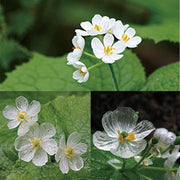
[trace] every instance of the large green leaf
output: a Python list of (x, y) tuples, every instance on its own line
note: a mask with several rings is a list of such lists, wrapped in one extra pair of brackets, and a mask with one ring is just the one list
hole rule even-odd
[(179, 69), (180, 65), (179, 62), (178, 62), (168, 65), (164, 66), (158, 69), (153, 73), (150, 75), (143, 89), (141, 90), (148, 91), (179, 91), (180, 89), (180, 84)]
[[(51, 92), (52, 97), (57, 97), (53, 100), (49, 101), (45, 104), (41, 104), (41, 111), (39, 114), (39, 118), (38, 123), (46, 122), (54, 124), (56, 128), (56, 134), (55, 138), (58, 143), (61, 136), (64, 132), (66, 139), (72, 132), (76, 131), (81, 134), (82, 138), (82, 142), (88, 143), (88, 152), (82, 155), (85, 163), (84, 168), (77, 172), (70, 170), (68, 174), (62, 174), (59, 169), (59, 165), (55, 161), (53, 155), (49, 160), (47, 164), (41, 167), (37, 167), (31, 162), (28, 163), (18, 159), (17, 151), (15, 151), (14, 146), (14, 141), (17, 136), (17, 128), (10, 130), (7, 127), (7, 120), (0, 113), (0, 154), (1, 158), (0, 163), (0, 179), (16, 180), (15, 179), (21, 180), (25, 179), (29, 180), (34, 179), (56, 179), (60, 180), (69, 179), (67, 180), (76, 179), (84, 179), (85, 176), (89, 180), (90, 172), (90, 97), (89, 93), (76, 93), (76, 95), (64, 95), (64, 93), (57, 93)], [(1, 92), (0, 101), (1, 101), (0, 108), (1, 113), (5, 105), (14, 105), (14, 99), (21, 93), (9, 93), (9, 98), (7, 93)], [(47, 99), (45, 98), (51, 99), (45, 96), (48, 94), (45, 92), (39, 92), (39, 98), (38, 97), (38, 93), (29, 92), (28, 99), (30, 101), (34, 99), (38, 100), (42, 98)], [(24, 95), (23, 93), (20, 95)]]
[[(95, 68), (90, 71), (90, 76), (89, 80), (85, 83), (80, 84), (72, 78), (72, 74), (76, 69), (71, 66), (67, 65), (67, 55), (59, 58), (49, 57), (44, 56), (34, 52), (34, 57), (29, 63), (25, 63), (21, 66), (17, 66), (16, 70), (10, 73), (7, 73), (7, 78), (0, 87), (1, 90), (17, 90), (32, 91), (36, 90), (51, 91), (67, 91), (71, 90), (76, 91), (80, 91), (107, 90), (111, 91), (114, 90), (113, 81), (109, 66), (105, 64)], [(138, 90), (142, 88), (145, 81), (145, 75), (144, 70), (141, 64), (135, 55), (130, 51), (126, 50), (122, 59), (118, 61), (113, 64), (114, 70), (118, 81), (118, 85), (120, 90)], [(94, 63), (97, 63), (98, 60), (93, 59), (83, 55), (81, 59), (88, 67)]]

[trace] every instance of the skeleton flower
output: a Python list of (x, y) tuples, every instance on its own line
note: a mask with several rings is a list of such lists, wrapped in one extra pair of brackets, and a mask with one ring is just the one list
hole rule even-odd
[(136, 33), (135, 29), (131, 28), (127, 28), (129, 29), (125, 30), (127, 27), (127, 25), (124, 27), (122, 23), (120, 22), (118, 23), (117, 23), (113, 30), (113, 32), (116, 38), (122, 41), (123, 43), (124, 41), (124, 46), (126, 47), (133, 48), (137, 47), (137, 46), (141, 41), (142, 40), (141, 37), (137, 36), (134, 37), (135, 33)]
[(48, 156), (47, 153), (50, 155), (54, 155), (57, 151), (57, 144), (55, 140), (51, 139), (51, 137), (53, 137), (55, 135), (56, 131), (53, 125), (48, 123), (43, 123), (40, 127), (36, 122), (36, 124), (32, 126), (28, 132), (24, 136), (20, 136), (16, 138), (15, 143), (15, 148), (18, 152), (19, 151), (18, 155), (20, 159), (27, 162), (32, 161), (37, 166), (42, 166), (46, 164), (48, 160)]
[(115, 19), (110, 19), (106, 16), (102, 17), (101, 15), (97, 14), (92, 18), (92, 25), (91, 23), (87, 21), (80, 24), (81, 26), (84, 30), (79, 30), (78, 28), (75, 32), (78, 34), (76, 35), (87, 36), (89, 35), (94, 36), (100, 34), (104, 34), (114, 25), (115, 21)]
[(123, 158), (129, 158), (134, 156), (141, 152), (146, 146), (147, 144), (145, 140), (143, 138), (147, 136), (149, 134), (154, 130), (153, 124), (150, 122), (146, 120), (142, 121), (136, 125), (137, 120), (138, 116), (136, 112), (130, 108), (126, 107), (120, 107), (116, 109), (116, 110), (105, 113), (102, 119), (102, 124), (105, 131), (105, 133), (103, 132), (97, 131), (93, 136), (93, 142), (96, 147), (102, 150), (109, 151), (113, 154), (117, 156), (119, 156)]
[(74, 36), (72, 40), (73, 46), (74, 44), (73, 50), (74, 48), (73, 52), (70, 52), (67, 57), (68, 63), (66, 64), (72, 64), (80, 59), (84, 48), (85, 42), (84, 38), (80, 36)]
[[(141, 163), (141, 165), (146, 166), (152, 165), (153, 163), (151, 159), (145, 158)], [(135, 156), (134, 158), (136, 162), (139, 162), (140, 161), (142, 157), (140, 156)]]
[(77, 68), (79, 69), (77, 70), (73, 73), (73, 77), (76, 81), (77, 79), (79, 83), (86, 82), (87, 81), (89, 77), (89, 73), (85, 65), (85, 64), (82, 63), (82, 62), (76, 61), (78, 62), (73, 63), (73, 65), (76, 69)]
[(38, 119), (38, 114), (40, 110), (40, 103), (37, 101), (33, 100), (31, 104), (28, 107), (28, 101), (25, 97), (21, 96), (17, 98), (15, 102), (17, 108), (13, 107), (15, 106), (8, 105), (4, 108), (3, 112), (3, 116), (11, 121), (8, 122), (8, 128), (11, 129), (16, 127), (20, 124), (18, 131), (18, 135), (21, 136), (25, 134), (29, 129)]
[(97, 58), (102, 59), (103, 62), (106, 63), (113, 63), (117, 60), (122, 58), (123, 56), (124, 55), (118, 53), (122, 53), (125, 49), (125, 47), (123, 45), (124, 43), (120, 41), (119, 41), (114, 44), (114, 36), (111, 34), (106, 34), (104, 37), (103, 41), (104, 45), (102, 43), (98, 38), (93, 38), (92, 42), (91, 43), (92, 48), (94, 53)]
[(79, 171), (84, 165), (83, 159), (79, 156), (83, 154), (87, 151), (87, 145), (83, 143), (80, 143), (80, 139), (81, 139), (80, 135), (76, 132), (73, 132), (69, 137), (67, 141), (67, 145), (66, 146), (65, 140), (65, 136), (63, 135), (60, 140), (59, 145), (58, 151), (57, 152), (55, 156), (56, 161), (59, 162), (60, 160), (59, 167), (63, 174), (64, 173), (68, 173), (69, 169), (70, 168), (75, 171)]
[(162, 156), (161, 153), (166, 149), (175, 141), (176, 137), (176, 135), (172, 132), (168, 132), (168, 130), (164, 128), (159, 128), (155, 130), (154, 136), (155, 136), (159, 138), (159, 142), (156, 144), (154, 146), (151, 150), (151, 153), (155, 156), (157, 157), (168, 158), (170, 155), (171, 154), (170, 151), (165, 152)]

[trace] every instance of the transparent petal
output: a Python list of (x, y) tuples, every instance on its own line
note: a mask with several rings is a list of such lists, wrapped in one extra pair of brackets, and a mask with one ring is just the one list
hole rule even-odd
[(112, 159), (106, 162), (116, 169), (121, 169), (123, 164), (123, 162), (117, 159)]
[(46, 152), (41, 148), (39, 148), (35, 153), (34, 158), (33, 156), (32, 162), (37, 166), (41, 166), (45, 165), (48, 161), (48, 156)]
[(24, 161), (29, 162), (34, 156), (35, 152), (35, 148), (31, 149), (29, 145), (28, 147), (24, 149), (18, 153), (19, 158), (23, 160)]
[(63, 174), (67, 174), (69, 170), (68, 161), (66, 157), (64, 156), (63, 156), (60, 161), (59, 166), (59, 167)]
[(136, 126), (136, 124), (138, 117), (137, 113), (132, 109), (128, 107), (120, 107), (113, 111), (110, 111), (104, 114), (102, 120), (102, 124), (105, 130), (109, 136), (114, 137), (118, 137), (118, 135), (117, 131), (123, 132), (124, 131), (128, 133), (129, 132)]
[(28, 101), (25, 97), (21, 96), (17, 98), (16, 99), (15, 103), (16, 101), (16, 105), (19, 111), (23, 111), (24, 110), (25, 112), (28, 108)]
[(146, 120), (142, 121), (136, 125), (136, 126), (133, 130), (132, 132), (135, 134), (136, 139), (142, 139), (149, 135), (154, 129), (155, 131), (154, 125), (149, 121)]
[(87, 145), (84, 143), (80, 143), (76, 144), (76, 145), (72, 147), (77, 155), (79, 155), (84, 154), (87, 150)]
[(103, 39), (103, 44), (104, 42), (105, 47), (110, 46), (111, 47), (114, 41), (114, 36), (111, 34), (106, 34)]
[(18, 126), (20, 123), (17, 119), (15, 119), (8, 122), (8, 128), (11, 129), (12, 129)]
[(28, 117), (27, 121), (29, 125), (29, 126), (33, 126), (36, 122), (37, 120), (38, 122), (38, 115), (33, 116), (29, 117)]
[(31, 145), (29, 140), (27, 136), (20, 136), (16, 138), (15, 141), (14, 146), (15, 144), (15, 148), (17, 151), (21, 151), (24, 150), (29, 147), (29, 149)]
[(40, 111), (40, 105), (39, 101), (33, 100), (29, 107), (27, 111), (27, 115), (29, 116), (33, 116), (37, 115)]
[(81, 137), (79, 133), (75, 132), (74, 132), (71, 134), (70, 135), (68, 138), (67, 143), (67, 147), (71, 147), (69, 146), (74, 147), (80, 142)]
[(29, 136), (32, 140), (35, 136), (36, 137), (40, 138), (40, 131), (39, 124), (36, 123), (32, 126), (31, 126), (27, 134), (27, 136)]
[(17, 131), (18, 136), (23, 136), (29, 131), (29, 127), (30, 127), (28, 123), (24, 121), (25, 122), (22, 122), (18, 129), (18, 133)]
[(79, 171), (82, 167), (83, 169), (84, 164), (83, 159), (79, 156), (75, 156), (69, 159), (68, 160), (70, 168), (75, 171)]
[(112, 148), (115, 148), (113, 149), (117, 148), (118, 144), (119, 146), (119, 142), (118, 138), (114, 138), (110, 137), (105, 133), (98, 131), (96, 131), (93, 136), (93, 144), (98, 148), (102, 150), (108, 151)]
[(56, 161), (58, 162), (64, 155), (64, 154), (66, 147), (65, 140), (65, 136), (63, 135), (60, 139), (59, 143), (59, 147), (57, 152), (55, 156)]
[(180, 156), (180, 154), (177, 150), (176, 152), (171, 154), (165, 162), (164, 165), (165, 168), (173, 168), (174, 165), (176, 161)]
[(44, 138), (49, 138), (53, 137), (56, 133), (56, 130), (53, 124), (47, 123), (43, 123), (40, 128), (41, 138), (46, 139)]
[(44, 139), (46, 140), (42, 140), (42, 146), (41, 147), (50, 155), (54, 155), (57, 151), (57, 144), (55, 140), (51, 139)]
[(16, 119), (17, 112), (18, 112), (16, 108), (14, 106), (8, 105), (4, 108), (3, 112), (2, 112), (4, 117), (10, 120), (12, 120)]

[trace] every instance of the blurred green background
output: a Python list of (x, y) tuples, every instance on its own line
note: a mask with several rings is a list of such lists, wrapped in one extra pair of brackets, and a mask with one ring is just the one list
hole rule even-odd
[[(157, 36), (165, 31), (162, 26), (162, 32), (153, 31), (153, 29), (159, 26), (163, 22), (169, 23), (170, 26), (167, 25), (168, 35), (173, 37), (175, 35), (169, 31), (173, 29), (168, 29), (178, 16), (178, 6), (174, 2), (177, 0), (169, 1), (165, 0), (161, 1), (151, 0), (147, 1), (133, 0), (126, 1), (126, 0), (76, 0), (1, 0), (0, 3), (0, 82), (4, 81), (6, 77), (5, 72), (11, 72), (16, 66), (28, 61), (33, 56), (32, 52), (36, 51), (48, 56), (60, 56), (69, 52), (72, 50), (72, 38), (75, 34), (74, 30), (80, 28), (80, 22), (85, 21), (90, 21), (95, 14), (107, 15), (107, 16), (122, 20), (123, 24), (130, 24), (131, 27), (145, 27), (152, 24), (153, 26), (152, 30), (149, 34), (154, 34)], [(177, 42), (166, 39), (158, 42), (149, 36), (148, 38), (144, 38), (138, 48), (133, 49), (133, 52), (136, 53), (145, 68), (146, 74), (147, 76), (153, 72), (153, 71), (162, 66), (173, 62), (178, 61), (178, 51), (179, 43)], [(137, 29), (137, 35), (143, 34), (143, 30), (140, 34), (139, 29)]]

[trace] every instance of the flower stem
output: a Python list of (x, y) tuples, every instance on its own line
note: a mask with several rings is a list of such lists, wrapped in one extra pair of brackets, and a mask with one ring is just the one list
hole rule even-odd
[(114, 85), (116, 91), (120, 91), (119, 90), (116, 77), (114, 71), (112, 64), (109, 64), (109, 65), (113, 79)]
[(99, 62), (101, 63), (98, 63), (94, 65), (91, 66), (87, 69), (88, 71), (94, 68), (95, 67), (99, 66), (99, 65), (103, 64), (103, 62)]
[(98, 59), (97, 57), (87, 52), (83, 51), (84, 54), (93, 58)]
[(178, 168), (170, 168), (170, 169), (158, 167), (152, 167), (148, 166), (147, 168), (147, 166), (140, 169), (144, 169), (149, 170), (147, 169), (152, 170), (165, 171), (177, 171)]
[(122, 170), (125, 169), (125, 164), (126, 166), (127, 159), (123, 158), (123, 161)]
[(169, 147), (164, 150), (161, 154), (162, 155), (172, 148), (172, 145), (169, 146)]

